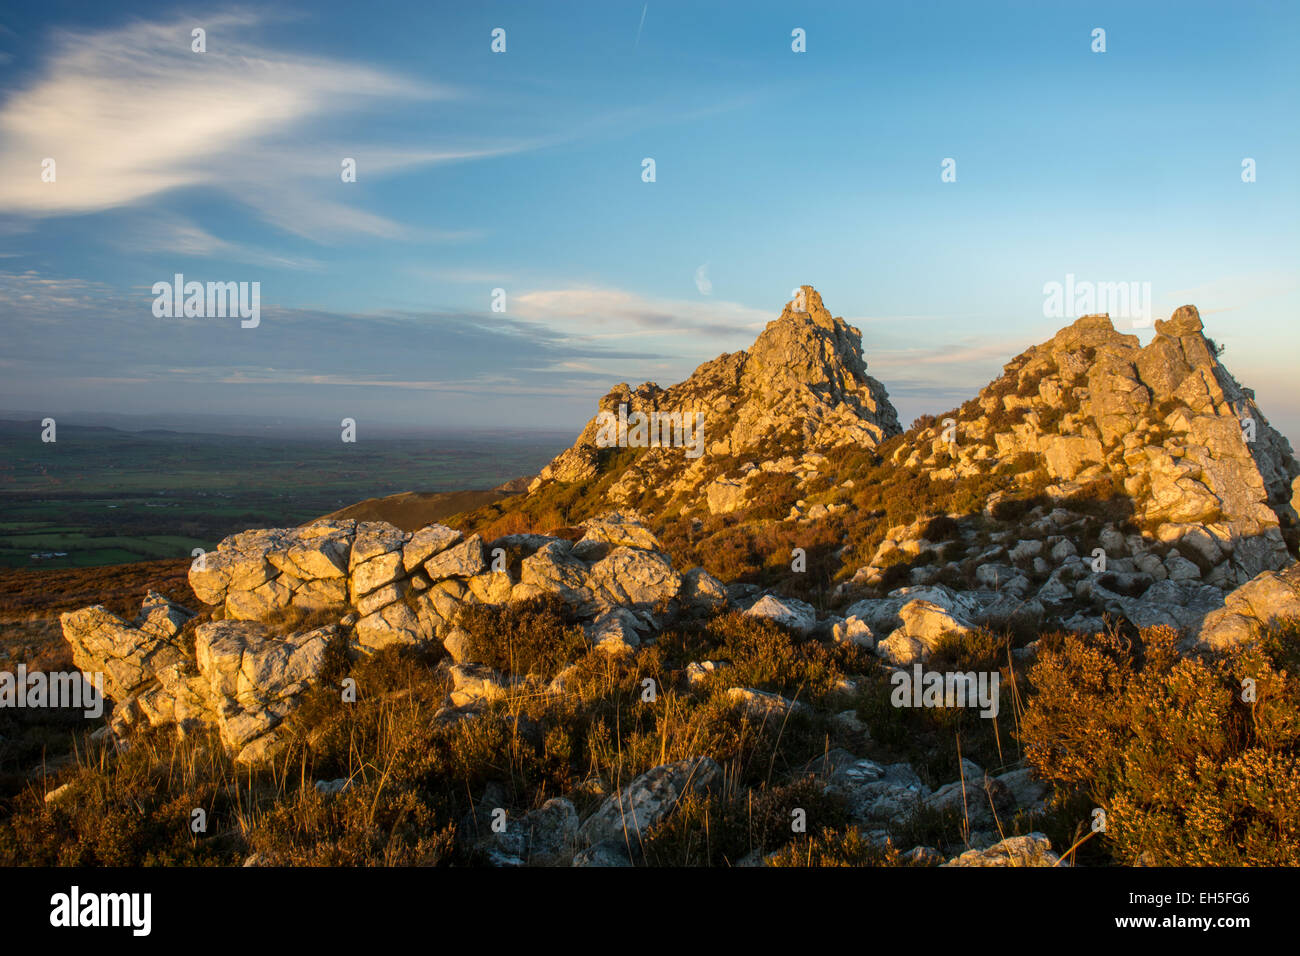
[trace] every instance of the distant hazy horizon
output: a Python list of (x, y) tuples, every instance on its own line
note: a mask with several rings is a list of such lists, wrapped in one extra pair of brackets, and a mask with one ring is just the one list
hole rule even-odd
[[(340, 422), (328, 419), (295, 418), (158, 412), (137, 414), (89, 411), (78, 409), (39, 412), (29, 409), (0, 409), (0, 427), (16, 423), (33, 426), (33, 432), (39, 431), (39, 422), (46, 416), (54, 418), (59, 426), (101, 427), (129, 432), (162, 431), (210, 435), (284, 438), (290, 440), (339, 440)], [(532, 443), (552, 437), (561, 443), (557, 451), (570, 444), (581, 428), (540, 429), (530, 426), (441, 427), (370, 420), (363, 420), (358, 423), (358, 435), (389, 440), (413, 439), (466, 438), (508, 442), (517, 441)]]

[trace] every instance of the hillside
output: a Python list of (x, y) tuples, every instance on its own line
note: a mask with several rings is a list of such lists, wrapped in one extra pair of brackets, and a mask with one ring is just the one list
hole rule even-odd
[(508, 497), (512, 492), (495, 489), (482, 491), (463, 491), (430, 493), (408, 492), (377, 498), (369, 498), (323, 516), (318, 520), (339, 520), (382, 521), (406, 531), (414, 531), (426, 525), (444, 520), (451, 516), (497, 502)]
[[(177, 595), (172, 567), (129, 608), (120, 587), (154, 577), (107, 579), (114, 600), (60, 614), (65, 651), (82, 673), (101, 674), (113, 710), (75, 746), (90, 755), (50, 780), (46, 736), (65, 742), (75, 714), (56, 725), (2, 714), (4, 746), (18, 767), (1, 780), (13, 814), (0, 824), (0, 853), (16, 862), (287, 864), (874, 866), (1239, 865), (1300, 863), (1300, 565), (1294, 561), (1300, 469), (1288, 444), (1222, 364), (1193, 307), (1180, 308), (1147, 346), (1088, 315), (1008, 363), (1002, 375), (959, 409), (901, 430), (883, 386), (867, 374), (860, 336), (806, 287), (748, 350), (709, 361), (679, 386), (615, 387), (576, 441), (520, 492), (433, 524), (424, 510), (464, 502), (400, 495), (299, 526), (242, 530), (189, 565), (187, 595)], [(51, 658), (48, 622), (30, 621), (20, 659)], [(195, 842), (178, 814), (201, 798), (216, 834)]]
[[(457, 527), (491, 534), (545, 530), (574, 524), (613, 508), (633, 508), (658, 533), (680, 566), (702, 565), (725, 582), (747, 582), (803, 597), (825, 612), (908, 585), (937, 585), (971, 593), (986, 619), (1037, 626), (1050, 623), (1096, 628), (1102, 614), (1193, 627), (1206, 609), (1222, 605), (1224, 591), (1289, 563), (1297, 542), (1296, 483), (1300, 470), (1289, 444), (1221, 363), (1194, 307), (1180, 308), (1146, 347), (1114, 330), (1107, 316), (1086, 316), (1008, 363), (1002, 375), (957, 410), (920, 420), (901, 435), (883, 388), (866, 377), (858, 333), (827, 313), (816, 291), (805, 286), (810, 313), (783, 312), (748, 353), (720, 357), (674, 388), (615, 389), (599, 408), (642, 394), (653, 407), (715, 408), (712, 452), (691, 463), (679, 449), (594, 448), (595, 421), (533, 483), (529, 493), (452, 520)], [(783, 354), (800, 356), (792, 365), (820, 386), (792, 390), (772, 369)], [(808, 412), (804, 420), (771, 411), (789, 406), (792, 393)], [(865, 400), (846, 403), (843, 382), (858, 383)], [(1091, 569), (1099, 547), (1105, 554), (1104, 575), (1094, 578)], [(719, 368), (746, 369), (757, 363), (764, 373), (719, 375)], [(793, 567), (796, 548), (807, 556), (802, 571)], [(743, 421), (732, 409), (753, 409)]]

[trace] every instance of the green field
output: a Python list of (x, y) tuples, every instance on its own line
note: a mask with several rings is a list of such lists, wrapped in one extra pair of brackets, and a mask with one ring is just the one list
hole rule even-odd
[[(534, 474), (571, 440), (571, 435), (483, 436), (418, 439), (376, 439), (355, 443), (164, 432), (130, 432), (98, 427), (59, 426), (57, 443), (42, 443), (34, 423), (0, 422), (0, 567), (84, 567), (189, 555), (194, 548), (211, 549), (223, 536), (249, 528), (298, 524), (366, 498), (411, 491), (432, 492), (490, 488), (522, 475)], [(33, 558), (48, 552), (66, 552), (66, 556)]]

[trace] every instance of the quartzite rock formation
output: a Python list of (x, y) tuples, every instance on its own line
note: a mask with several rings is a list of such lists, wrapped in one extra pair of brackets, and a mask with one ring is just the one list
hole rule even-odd
[[(558, 595), (585, 623), (591, 643), (613, 653), (628, 653), (667, 618), (681, 612), (710, 611), (727, 604), (725, 587), (698, 569), (684, 576), (675, 571), (654, 536), (631, 517), (613, 512), (588, 523), (581, 541), (538, 535), (511, 535), (486, 543), (437, 524), (408, 534), (382, 522), (320, 521), (301, 528), (247, 531), (230, 537), (194, 563), (188, 576), (194, 593), (222, 617), (194, 628), (194, 652), (188, 651), (180, 631), (192, 614), (151, 593), (137, 621), (127, 624), (100, 606), (63, 615), (63, 628), (78, 667), (87, 673), (105, 672), (105, 693), (116, 702), (112, 720), (119, 733), (141, 720), (151, 725), (216, 726), (226, 745), (246, 763), (273, 753), (279, 738), (276, 729), (323, 669), (330, 641), (344, 639), (353, 653), (370, 653), (391, 646), (424, 646), (440, 641), (459, 666), (453, 703), (461, 706), (499, 693), (498, 675), (482, 672), (465, 659), (464, 636), (453, 624), (463, 604), (501, 604), (544, 595)], [(274, 622), (290, 610), (334, 613), (340, 623), (286, 635)]]
[[(1261, 574), (1288, 566), (1300, 537), (1297, 510), (1300, 468), (1287, 441), (1272, 428), (1253, 398), (1224, 368), (1194, 306), (1184, 306), (1156, 326), (1156, 336), (1143, 348), (1135, 335), (1119, 334), (1105, 315), (1087, 315), (1006, 364), (1005, 373), (951, 415), (917, 426), (891, 445), (889, 462), (924, 486), (1005, 475), (1004, 487), (985, 498), (982, 513), (955, 514), (942, 537), (926, 538), (933, 515), (888, 530), (873, 559), (840, 585), (836, 595), (849, 606), (842, 627), (859, 628), (872, 600), (896, 602), (908, 589), (885, 594), (881, 588), (943, 586), (964, 598), (936, 601), (942, 611), (956, 612), (949, 629), (984, 624), (1099, 629), (1107, 616), (1180, 628), (1195, 642), (1204, 615), (1222, 606), (1226, 594)], [(749, 351), (720, 357), (672, 389), (618, 387), (600, 403), (601, 410), (699, 410), (709, 433), (709, 454), (691, 461), (679, 449), (652, 448), (629, 460), (610, 457), (595, 445), (598, 419), (532, 483), (531, 494), (544, 494), (549, 484), (609, 482), (608, 467), (621, 468), (602, 495), (606, 506), (632, 504), (647, 514), (738, 515), (763, 502), (757, 478), (792, 475), (798, 491), (812, 493), (831, 471), (825, 451), (847, 443), (872, 449), (898, 431), (895, 414), (879, 384), (866, 375), (858, 332), (827, 313), (815, 289), (803, 287), (806, 313), (789, 304)], [(934, 642), (909, 633), (891, 602), (884, 631), (873, 631), (881, 655), (904, 662)], [(999, 527), (989, 521), (1000, 499), (1040, 490), (1044, 504)], [(832, 500), (792, 507), (785, 521), (809, 523), (837, 514), (852, 504)], [(1093, 506), (1100, 486), (1118, 514), (1100, 514)], [(935, 600), (919, 591), (911, 599)]]
[[(1004, 530), (988, 531), (1001, 492), (989, 498), (981, 515), (953, 515), (940, 540), (927, 540), (928, 517), (888, 531), (873, 560), (853, 578), (859, 585), (879, 585), (891, 564), (911, 563), (911, 586), (947, 582), (976, 603), (957, 609), (949, 598), (938, 603), (976, 623), (1022, 622), (1096, 631), (1105, 614), (1143, 626), (1163, 624), (1182, 629), (1193, 642), (1207, 613), (1223, 606), (1225, 594), (1262, 574), (1291, 566), (1297, 531), (1296, 498), (1300, 469), (1288, 442), (1269, 425), (1249, 389), (1242, 388), (1219, 362), (1194, 307), (1184, 306), (1168, 322), (1156, 322), (1156, 337), (1146, 346), (1114, 330), (1107, 316), (1086, 316), (1007, 364), (1005, 373), (959, 410), (914, 432), (892, 453), (892, 463), (936, 481), (957, 481), (1004, 471), (1012, 480), (1008, 492), (1042, 478), (1043, 503)], [(1121, 516), (1097, 517), (1095, 491), (1100, 486), (1114, 492), (1110, 502), (1127, 512)]]
[[(674, 618), (733, 609), (816, 639), (873, 649), (887, 669), (908, 668), (985, 625), (1099, 630), (1108, 616), (1180, 629), (1186, 653), (1231, 653), (1276, 623), (1300, 618), (1300, 568), (1291, 557), (1300, 535), (1300, 464), (1253, 400), (1223, 367), (1194, 307), (1181, 307), (1144, 348), (1101, 316), (1086, 316), (1009, 362), (1002, 375), (958, 410), (902, 433), (883, 387), (866, 373), (859, 332), (830, 314), (808, 286), (748, 351), (721, 356), (670, 389), (618, 386), (599, 402), (602, 412), (702, 414), (706, 453), (694, 459), (675, 447), (650, 447), (630, 456), (597, 446), (598, 418), (532, 482), (522, 502), (562, 485), (604, 483), (601, 495), (586, 495), (582, 535), (511, 534), (491, 540), (435, 524), (408, 533), (383, 522), (324, 519), (299, 528), (253, 530), (234, 535), (194, 563), (188, 581), (212, 619), (196, 625), (192, 613), (151, 592), (132, 623), (98, 606), (62, 615), (64, 633), (80, 670), (104, 675), (116, 735), (138, 724), (214, 729), (242, 763), (257, 763), (281, 747), (283, 723), (323, 674), (333, 647), (363, 655), (396, 646), (445, 648), (453, 690), (439, 719), (471, 718), (512, 692), (565, 694), (565, 671), (543, 686), (530, 674), (500, 674), (472, 658), (469, 637), (455, 622), (465, 604), (502, 605), (549, 594), (567, 603), (594, 648), (630, 655)], [(888, 529), (870, 561), (838, 585), (829, 602), (839, 613), (747, 584), (726, 585), (700, 568), (677, 570), (655, 533), (657, 514), (672, 512), (693, 521), (745, 522), (756, 476), (772, 475), (823, 500), (752, 520), (799, 527), (851, 510), (855, 478), (833, 472), (830, 452), (845, 445), (880, 450), (876, 464), (922, 487), (981, 479), (982, 497), (968, 513), (930, 514)], [(1046, 789), (1021, 769), (993, 778), (965, 760), (961, 780), (932, 791), (909, 764), (885, 765), (834, 750), (808, 771), (846, 801), (855, 822), (876, 842), (916, 810), (972, 812), (971, 849), (945, 865), (1054, 865), (1058, 859), (1041, 833), (996, 840), (996, 815), (1041, 806)], [(498, 865), (572, 861), (577, 865), (626, 865), (637, 859), (642, 831), (667, 815), (683, 795), (718, 788), (723, 771), (706, 755), (653, 769), (614, 792), (585, 820), (560, 796), (482, 839)], [(690, 691), (723, 683), (723, 701), (758, 721), (787, 721), (809, 709), (799, 700), (726, 682), (727, 660), (691, 662), (683, 680)], [(917, 846), (908, 856), (915, 862), (943, 862), (939, 850)], [(309, 615), (327, 624), (299, 629), (281, 624)], [(867, 733), (850, 709), (835, 719)]]
[(1039, 457), (1062, 497), (1094, 478), (1114, 478), (1134, 504), (1134, 520), (1150, 529), (1156, 542), (1185, 546), (1189, 558), (1207, 565), (1209, 584), (1239, 586), (1260, 572), (1289, 564), (1286, 537), (1294, 548), (1297, 538), (1296, 498), (1300, 468), (1287, 441), (1269, 425), (1249, 389), (1242, 388), (1222, 365), (1194, 307), (1184, 305), (1167, 321), (1156, 321), (1156, 336), (1143, 348), (1135, 336), (1116, 333), (1106, 315), (1084, 316), (1043, 345), (1031, 348), (1006, 366), (1004, 374), (961, 411), (952, 443), (945, 440), (943, 422), (917, 434), (915, 444), (896, 453), (895, 460), (934, 469), (932, 477), (969, 476), (1026, 454)]
[[(832, 316), (813, 287), (803, 286), (800, 300), (788, 303), (780, 318), (770, 322), (749, 350), (723, 355), (700, 366), (686, 381), (666, 389), (649, 382), (633, 390), (621, 383), (599, 402), (599, 410), (616, 416), (623, 405), (627, 415), (657, 412), (701, 417), (706, 452), (692, 459), (677, 447), (653, 447), (636, 459), (607, 493), (610, 506), (624, 505), (648, 492), (664, 503), (705, 494), (713, 512), (732, 510), (743, 502), (745, 471), (716, 469), (718, 460), (741, 456), (770, 459), (770, 470), (796, 470), (794, 457), (846, 444), (873, 447), (901, 430), (883, 385), (867, 373), (859, 330)], [(599, 413), (584, 429), (573, 446), (549, 464), (529, 488), (535, 491), (549, 481), (574, 482), (589, 480), (601, 472), (604, 455), (597, 442), (600, 425)]]
[[(1222, 650), (1249, 640), (1268, 619), (1296, 611), (1296, 573), (1287, 547), (1297, 533), (1296, 487), (1300, 470), (1288, 444), (1219, 361), (1194, 307), (1182, 307), (1146, 346), (1114, 330), (1107, 316), (1086, 316), (1007, 364), (1004, 374), (949, 418), (911, 431), (891, 454), (893, 465), (941, 482), (1007, 470), (1011, 490), (1040, 470), (1048, 500), (1007, 530), (989, 532), (983, 515), (957, 515), (943, 540), (926, 540), (927, 518), (888, 531), (873, 560), (840, 589), (848, 605), (840, 614), (821, 615), (803, 600), (728, 588), (700, 569), (680, 574), (642, 518), (613, 512), (588, 519), (581, 540), (520, 533), (488, 542), (436, 524), (408, 534), (380, 521), (322, 520), (302, 528), (249, 531), (229, 537), (192, 567), (190, 586), (222, 618), (196, 627), (192, 655), (180, 633), (189, 613), (152, 593), (131, 625), (96, 607), (63, 616), (65, 633), (83, 670), (104, 672), (119, 729), (134, 722), (217, 725), (228, 746), (252, 760), (274, 747), (277, 726), (323, 667), (328, 642), (345, 638), (355, 653), (441, 641), (458, 664), (456, 700), (476, 700), (506, 687), (464, 658), (464, 637), (453, 621), (464, 603), (502, 604), (545, 594), (560, 596), (581, 615), (592, 643), (626, 653), (679, 610), (710, 611), (731, 605), (798, 631), (868, 646), (894, 667), (925, 660), (943, 637), (1013, 622), (1097, 630), (1107, 615), (1181, 628), (1188, 645)], [(826, 310), (817, 291), (807, 286), (747, 351), (721, 356), (673, 388), (618, 386), (599, 403), (603, 411), (702, 413), (709, 452), (692, 461), (678, 448), (648, 448), (633, 459), (606, 494), (610, 506), (630, 497), (724, 513), (743, 510), (750, 475), (793, 472), (803, 488), (817, 476), (827, 450), (847, 443), (872, 448), (901, 431), (883, 387), (866, 373), (859, 332)], [(589, 482), (602, 467), (596, 421), (532, 483), (534, 492), (552, 482)], [(1075, 496), (1100, 480), (1121, 488), (1139, 534), (1075, 508)], [(340, 625), (281, 635), (272, 622), (287, 609), (339, 612)], [(873, 595), (891, 564), (914, 562), (907, 587)], [(836, 511), (834, 503), (793, 511), (787, 520), (808, 521)], [(1100, 572), (1084, 539), (1094, 539), (1107, 562)]]

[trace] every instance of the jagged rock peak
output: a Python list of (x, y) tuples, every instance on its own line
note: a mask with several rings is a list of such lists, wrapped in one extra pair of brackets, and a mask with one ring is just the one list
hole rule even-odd
[(940, 429), (927, 425), (896, 453), (895, 462), (925, 469), (937, 480), (987, 474), (1000, 464), (1016, 463), (1016, 471), (1031, 475), (1023, 455), (1035, 456), (1058, 490), (1068, 491), (1099, 480), (1113, 482), (1131, 504), (1133, 523), (1164, 544), (1206, 530), (1217, 548), (1207, 559), (1215, 586), (1235, 586), (1265, 570), (1276, 570), (1290, 562), (1288, 547), (1300, 542), (1300, 467), (1287, 440), (1268, 424), (1250, 389), (1242, 387), (1219, 361), (1219, 348), (1207, 337), (1197, 308), (1188, 304), (1155, 325), (1156, 335), (1143, 347), (1135, 335), (1117, 333), (1107, 315), (1086, 315), (1009, 362), (1002, 375), (959, 411), (955, 441), (941, 440)]
[[(685, 455), (674, 444), (649, 441), (649, 465), (661, 472), (671, 457), (677, 466), (689, 465), (704, 455), (770, 454), (772, 458), (850, 443), (872, 448), (902, 430), (884, 386), (868, 374), (859, 330), (829, 312), (815, 288), (803, 286), (748, 350), (724, 354), (699, 366), (688, 379), (665, 390), (651, 381), (634, 389), (622, 382), (599, 401), (599, 413), (587, 425), (572, 448), (561, 454), (540, 474), (534, 488), (548, 480), (582, 481), (599, 472), (598, 449), (607, 446), (609, 416), (679, 416), (687, 424), (699, 423), (700, 442)], [(618, 444), (636, 447), (635, 434), (620, 427)], [(647, 479), (666, 476), (646, 474)]]
[(1157, 333), (1178, 337), (1198, 333), (1203, 330), (1203, 325), (1198, 311), (1194, 305), (1185, 305), (1176, 310), (1168, 321), (1157, 320), (1155, 326)]
[(836, 398), (869, 382), (861, 344), (861, 332), (825, 309), (820, 294), (811, 286), (801, 286), (798, 296), (786, 305), (780, 317), (770, 322), (747, 353), (742, 386), (749, 389), (767, 389), (806, 385), (811, 386), (830, 385)]

